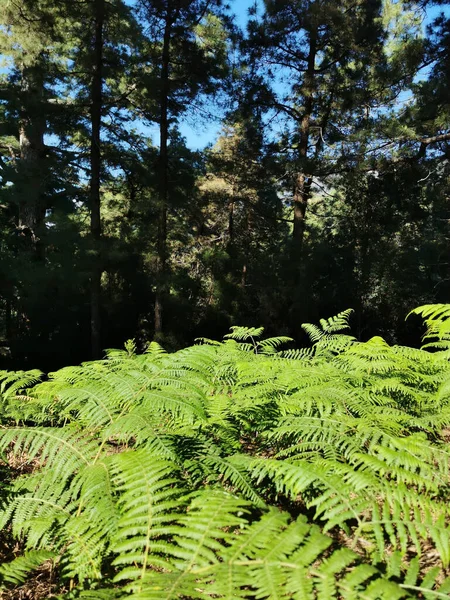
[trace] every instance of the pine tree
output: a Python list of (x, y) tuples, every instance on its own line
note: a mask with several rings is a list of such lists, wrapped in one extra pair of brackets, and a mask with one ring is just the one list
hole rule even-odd
[[(85, 149), (84, 155), (89, 154), (88, 166), (89, 180), (88, 202), (90, 217), (90, 230), (92, 249), (92, 262), (90, 279), (91, 329), (91, 353), (94, 358), (100, 358), (102, 344), (101, 321), (102, 300), (101, 282), (106, 260), (104, 243), (102, 239), (102, 223), (101, 208), (102, 186), (107, 177), (108, 167), (117, 166), (117, 152), (113, 149), (124, 136), (124, 124), (131, 119), (129, 99), (130, 91), (125, 92), (126, 87), (133, 91), (136, 62), (132, 56), (139, 41), (139, 28), (133, 19), (130, 11), (122, 0), (108, 3), (103, 0), (93, 0), (77, 7), (74, 22), (79, 45), (71, 49), (72, 68), (69, 77), (77, 92), (73, 99), (79, 110), (71, 141), (78, 137)], [(112, 164), (105, 149), (112, 146)], [(88, 119), (84, 109), (88, 107)]]
[[(142, 81), (147, 90), (142, 95), (140, 106), (145, 116), (158, 124), (159, 133), (158, 184), (157, 188), (158, 204), (157, 263), (155, 277), (155, 291), (154, 329), (156, 335), (161, 335), (163, 328), (163, 308), (169, 292), (168, 281), (167, 215), (170, 206), (169, 187), (171, 165), (170, 148), (170, 127), (204, 95), (211, 94), (217, 87), (218, 80), (225, 75), (226, 61), (226, 35), (221, 21), (220, 0), (209, 1), (201, 0), (140, 0), (141, 14), (147, 25), (150, 34), (144, 49), (147, 61), (147, 78)], [(157, 92), (156, 97), (157, 109), (154, 108), (155, 98), (150, 84), (156, 85)]]
[(326, 177), (351, 167), (359, 157), (361, 130), (371, 123), (371, 113), (378, 106), (388, 101), (390, 92), (384, 84), (387, 77), (393, 75), (387, 64), (386, 45), (389, 41), (388, 30), (382, 24), (385, 10), (377, 0), (356, 4), (344, 0), (337, 2), (284, 1), (270, 0), (265, 3), (265, 11), (260, 21), (255, 19), (250, 23), (249, 56), (258, 61), (268, 78), (275, 79), (276, 84), (271, 87), (271, 93), (265, 100), (266, 109), (284, 117), (286, 122), (282, 146), (292, 192), (293, 218), (293, 260), (298, 261), (304, 239), (306, 210), (314, 184), (327, 187)]
[[(119, 157), (126, 138), (124, 124), (130, 119), (129, 96), (137, 69), (132, 45), (139, 42), (139, 29), (127, 6), (120, 1), (103, 6), (100, 2), (74, 3), (73, 2), (23, 2), (2, 4), (2, 21), (6, 24), (1, 34), (2, 53), (10, 58), (1, 89), (5, 121), (2, 133), (3, 195), (12, 214), (18, 236), (9, 236), (12, 262), (5, 264), (5, 280), (10, 282), (5, 292), (9, 305), (14, 302), (12, 289), (17, 286), (15, 311), (19, 325), (15, 337), (38, 337), (36, 317), (30, 318), (30, 313), (41, 314), (48, 308), (38, 308), (44, 297), (43, 289), (57, 285), (61, 300), (67, 293), (77, 308), (66, 306), (69, 314), (77, 313), (76, 320), (85, 320), (85, 294), (91, 294), (92, 354), (98, 356), (100, 351), (101, 273), (107, 260), (105, 252), (107, 246), (101, 238), (100, 198), (111, 167), (123, 169)], [(47, 336), (67, 330), (69, 317), (53, 311), (53, 321), (46, 319)], [(91, 236), (87, 237), (84, 222), (86, 209), (91, 220)], [(30, 266), (29, 249), (34, 249), (34, 260), (39, 259), (39, 265)], [(77, 344), (83, 345), (84, 324), (76, 335), (82, 336)], [(41, 296), (30, 292), (41, 289)], [(72, 282), (78, 292), (73, 295)]]
[(220, 309), (227, 312), (231, 320), (244, 319), (251, 324), (255, 314), (263, 314), (264, 325), (273, 326), (278, 304), (272, 293), (280, 286), (279, 269), (286, 230), (283, 207), (275, 177), (277, 167), (272, 154), (264, 139), (260, 115), (246, 115), (238, 111), (231, 115), (216, 144), (207, 153), (206, 176), (202, 179), (200, 187), (204, 204), (203, 213), (204, 244), (211, 247), (204, 252), (212, 253), (211, 260), (216, 253), (217, 263), (211, 265), (215, 285), (222, 289)]
[(2, 3), (0, 10), (0, 21), (4, 26), (0, 34), (0, 47), (2, 55), (7, 59), (8, 70), (2, 82), (1, 95), (6, 111), (4, 116), (8, 121), (3, 133), (2, 153), (9, 166), (8, 181), (14, 184), (14, 196), (13, 201), (16, 206), (16, 225), (22, 236), (27, 236), (35, 244), (38, 240), (38, 236), (43, 233), (42, 228), (46, 211), (51, 201), (46, 193), (45, 184), (49, 176), (49, 161), (44, 139), (48, 124), (50, 106), (48, 100), (51, 85), (55, 83), (55, 72), (58, 68), (58, 57), (53, 55), (61, 49), (61, 28), (62, 24), (59, 12), (46, 0), (35, 2), (21, 0), (17, 3)]

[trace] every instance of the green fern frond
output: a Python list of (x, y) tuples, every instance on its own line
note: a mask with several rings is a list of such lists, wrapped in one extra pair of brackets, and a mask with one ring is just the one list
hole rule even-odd
[(292, 338), (285, 336), (279, 336), (277, 337), (267, 338), (258, 342), (257, 347), (258, 352), (269, 354), (273, 354), (278, 351), (278, 348), (284, 344), (293, 342)]
[(173, 552), (163, 536), (169, 532), (174, 518), (172, 512), (180, 507), (182, 489), (172, 486), (178, 481), (174, 476), (177, 469), (174, 464), (164, 461), (145, 450), (120, 453), (112, 461), (113, 480), (120, 496), (119, 505), (121, 516), (118, 522), (117, 531), (112, 544), (113, 551), (118, 555), (113, 564), (122, 568), (116, 577), (116, 581), (129, 580), (138, 580), (144, 578), (148, 567), (165, 568), (165, 559), (160, 555), (165, 554), (170, 557)]
[(419, 307), (411, 312), (407, 315), (416, 314), (422, 317), (425, 321), (427, 329), (422, 339), (428, 343), (423, 348), (436, 348), (440, 350), (449, 350), (450, 346), (450, 305), (446, 304), (432, 304)]
[(145, 354), (149, 355), (154, 358), (162, 358), (166, 356), (167, 355), (167, 351), (158, 343), (156, 341), (152, 341), (148, 346), (145, 352)]
[(40, 370), (36, 370), (10, 372), (4, 371), (0, 371), (0, 394), (5, 399), (13, 396), (20, 390), (25, 390), (38, 382), (41, 378), (43, 374)]
[(302, 360), (313, 359), (316, 353), (316, 349), (314, 346), (310, 348), (291, 349), (278, 352), (277, 356), (281, 358), (292, 360)]
[(316, 325), (307, 323), (303, 323), (301, 328), (305, 331), (309, 338), (311, 342), (315, 343), (319, 341), (324, 335), (324, 333), (322, 329)]
[[(243, 507), (231, 497), (214, 497), (211, 505), (195, 501), (184, 518), (179, 521), (183, 524), (182, 532), (192, 531), (186, 538), (178, 538), (177, 542), (188, 551), (173, 561), (166, 563), (166, 568), (157, 572), (150, 572), (139, 587), (132, 584), (128, 589), (134, 590), (131, 597), (142, 600), (173, 600), (180, 597), (204, 599), (210, 597), (232, 599), (252, 597), (269, 600), (305, 599), (318, 598), (322, 600), (366, 600), (370, 598), (405, 598), (410, 596), (401, 587), (383, 577), (375, 568), (357, 564), (357, 555), (346, 549), (334, 551), (326, 558), (322, 553), (330, 547), (332, 540), (323, 535), (317, 527), (311, 527), (303, 517), (290, 523), (287, 516), (274, 508), (250, 525), (238, 515), (232, 516)], [(214, 528), (214, 521), (233, 523), (224, 530)]]
[(347, 309), (342, 311), (335, 316), (327, 319), (320, 319), (320, 323), (322, 330), (326, 333), (336, 333), (346, 329), (350, 329), (349, 320), (354, 312), (354, 309)]
[(45, 465), (48, 483), (66, 481), (79, 469), (91, 464), (98, 451), (98, 445), (91, 437), (85, 435), (76, 428), (55, 428), (11, 427), (7, 429), (0, 430), (0, 449), (4, 451), (7, 447), (11, 447), (13, 452), (21, 453), (26, 452), (29, 461), (36, 459), (39, 465)]
[(341, 312), (337, 315), (329, 318), (320, 320), (320, 327), (316, 325), (307, 323), (301, 325), (302, 327), (309, 337), (311, 341), (315, 343), (327, 336), (330, 337), (335, 334), (340, 333), (345, 330), (350, 328), (349, 320), (354, 311), (352, 309), (348, 309)]
[(29, 574), (34, 571), (47, 561), (55, 558), (57, 554), (48, 550), (30, 550), (8, 563), (4, 563), (0, 565), (0, 583), (2, 588), (6, 584), (19, 585), (26, 581)]
[(256, 328), (254, 327), (250, 327), (232, 326), (230, 333), (225, 335), (224, 338), (239, 341), (243, 341), (252, 340), (261, 336), (264, 331), (263, 327)]
[(450, 317), (450, 304), (428, 304), (414, 309), (408, 313), (407, 318), (412, 314), (416, 314), (421, 316), (425, 319), (430, 320), (444, 320)]
[(201, 456), (200, 458), (204, 464), (214, 469), (219, 474), (222, 481), (228, 482), (246, 498), (252, 502), (256, 506), (260, 508), (267, 506), (249, 480), (246, 470), (241, 463), (242, 456), (237, 455), (224, 458), (211, 455)]
[(205, 345), (210, 346), (219, 347), (221, 346), (221, 342), (214, 340), (208, 339), (210, 338), (198, 337), (200, 338), (195, 338), (195, 342), (201, 345)]

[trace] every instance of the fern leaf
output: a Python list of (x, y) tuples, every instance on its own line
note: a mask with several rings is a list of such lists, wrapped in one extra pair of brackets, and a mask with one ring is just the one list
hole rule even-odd
[(0, 582), (9, 584), (19, 585), (25, 582), (30, 572), (34, 571), (47, 561), (56, 557), (56, 553), (48, 550), (29, 550), (9, 563), (3, 563), (0, 567)]
[(177, 470), (176, 466), (153, 455), (148, 450), (137, 450), (122, 453), (113, 458), (112, 464), (113, 478), (116, 488), (120, 494), (119, 505), (121, 515), (117, 527), (117, 533), (113, 540), (112, 547), (117, 556), (114, 562), (116, 566), (124, 567), (116, 577), (116, 581), (144, 578), (148, 566), (164, 567), (166, 561), (159, 555), (165, 553), (171, 555), (170, 547), (160, 539), (174, 519), (170, 512), (180, 505), (181, 490), (173, 487), (177, 480), (172, 476)]
[(245, 341), (260, 337), (264, 331), (263, 327), (258, 328), (250, 327), (252, 328), (237, 326), (233, 326), (230, 333), (224, 336), (225, 339), (230, 339), (240, 341)]

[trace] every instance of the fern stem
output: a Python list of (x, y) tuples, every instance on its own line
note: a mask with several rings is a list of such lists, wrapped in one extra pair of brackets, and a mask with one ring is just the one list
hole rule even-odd
[(423, 594), (429, 595), (433, 595), (437, 598), (442, 598), (446, 600), (449, 600), (449, 596), (448, 594), (420, 587), (421, 586), (416, 586), (404, 584), (399, 584), (399, 586), (403, 589), (420, 592)]

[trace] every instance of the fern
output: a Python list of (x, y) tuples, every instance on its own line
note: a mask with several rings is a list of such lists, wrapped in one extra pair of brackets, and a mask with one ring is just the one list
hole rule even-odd
[(422, 306), (410, 312), (408, 316), (412, 314), (420, 315), (425, 321), (427, 329), (424, 335), (423, 340), (427, 342), (423, 348), (434, 348), (440, 350), (450, 350), (450, 305), (446, 304), (432, 304)]
[[(346, 575), (346, 569), (358, 560), (356, 554), (349, 550), (338, 550), (324, 558), (322, 553), (330, 547), (331, 539), (323, 535), (317, 527), (311, 527), (304, 518), (290, 523), (288, 515), (273, 509), (249, 526), (245, 518), (247, 505), (230, 495), (209, 492), (200, 495), (192, 501), (187, 512), (178, 519), (172, 533), (172, 543), (156, 550), (163, 550), (165, 559), (160, 569), (149, 571), (143, 579), (140, 574), (125, 589), (132, 592), (131, 597), (148, 600), (169, 600), (180, 597), (199, 598), (213, 597), (224, 598), (309, 598), (316, 597), (331, 600), (335, 598), (366, 598), (365, 589), (374, 588), (375, 577), (377, 598), (406, 597), (406, 593), (398, 586), (382, 577), (375, 568), (368, 569), (359, 564), (352, 579)], [(128, 570), (127, 575), (133, 577), (133, 572)], [(116, 580), (122, 581), (124, 572)]]
[(24, 582), (30, 573), (34, 571), (45, 562), (54, 558), (54, 553), (50, 551), (29, 550), (23, 555), (17, 557), (11, 562), (0, 565), (0, 581), (3, 583), (18, 585)]
[[(104, 360), (59, 370), (41, 384), (39, 371), (0, 375), (3, 406), (0, 444), (6, 477), (0, 514), (0, 528), (20, 543), (24, 553), (0, 569), (2, 585), (18, 585), (43, 561), (53, 558), (62, 581), (70, 581), (80, 598), (134, 598), (166, 600), (178, 598), (362, 599), (423, 597), (448, 598), (449, 580), (432, 570), (425, 572), (421, 560), (431, 545), (441, 572), (450, 567), (449, 451), (446, 430), (450, 424), (450, 369), (446, 350), (433, 352), (389, 345), (379, 337), (360, 344), (347, 333), (351, 310), (339, 315), (305, 327), (314, 345), (308, 349), (280, 351), (281, 345), (292, 341), (283, 336), (263, 340), (263, 329), (235, 327), (222, 343), (205, 342), (169, 355), (155, 342), (140, 356), (131, 341), (123, 351), (109, 350)], [(445, 348), (448, 306), (418, 308), (433, 327), (429, 330)]]

